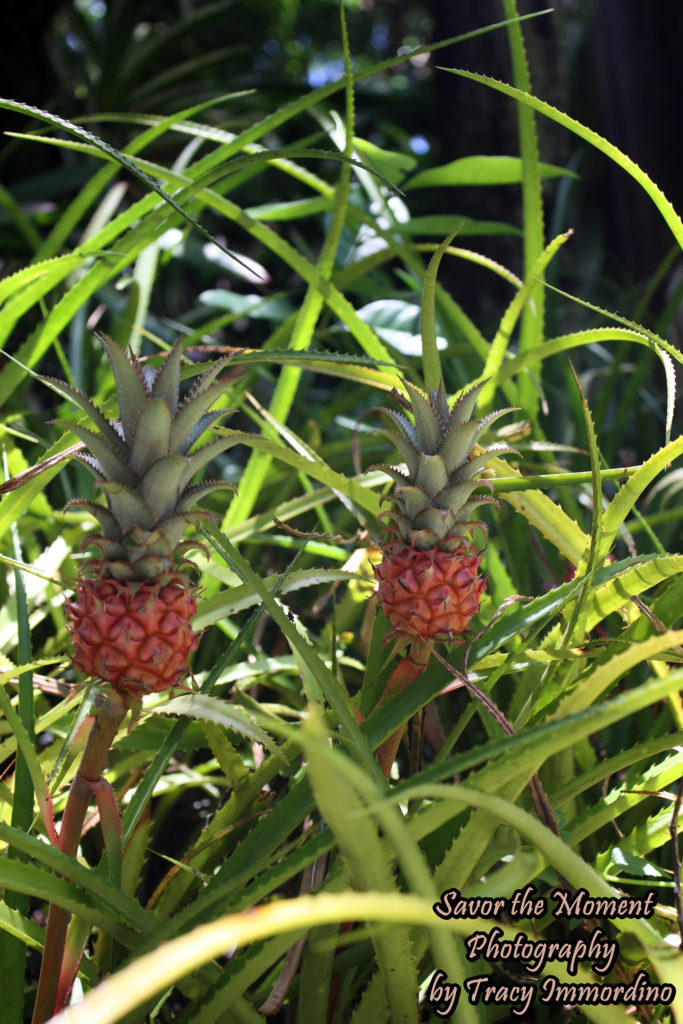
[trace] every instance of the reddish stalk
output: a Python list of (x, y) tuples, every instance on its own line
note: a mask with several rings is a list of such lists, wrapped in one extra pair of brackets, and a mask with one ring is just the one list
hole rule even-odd
[[(389, 697), (399, 693), (420, 676), (427, 666), (431, 652), (430, 648), (421, 639), (415, 639), (410, 646), (408, 654), (401, 659), (396, 667), (382, 696), (380, 703)], [(376, 754), (378, 762), (386, 778), (389, 778), (392, 765), (408, 725), (404, 724), (378, 748)]]
[[(112, 692), (98, 698), (94, 722), (84, 749), (80, 764), (70, 788), (59, 836), (59, 848), (68, 856), (75, 857), (77, 852), (88, 807), (93, 794), (93, 784), (99, 780), (113, 741), (130, 705), (129, 699)], [(55, 904), (50, 904), (44, 949), (32, 1024), (43, 1024), (63, 1008), (57, 1004), (63, 964), (66, 936), (70, 913)], [(60, 1001), (66, 1002), (67, 993), (60, 993)]]

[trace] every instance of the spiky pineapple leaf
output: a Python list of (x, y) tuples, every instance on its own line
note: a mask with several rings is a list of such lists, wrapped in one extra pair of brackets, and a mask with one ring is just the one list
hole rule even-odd
[(479, 394), (487, 381), (481, 380), (464, 391), (456, 400), (451, 408), (448, 424), (449, 429), (464, 423), (470, 419), (478, 398)]
[(462, 423), (450, 428), (440, 445), (439, 452), (443, 457), (447, 465), (449, 477), (465, 461), (482, 429), (480, 420), (468, 420)]
[(440, 378), (437, 390), (429, 389), (429, 397), (430, 403), (434, 409), (442, 429), (442, 431), (446, 431), (449, 417), (449, 412), (448, 401), (445, 389), (443, 378)]
[[(372, 465), (368, 468), (368, 472), (375, 470), (380, 470), (392, 479), (395, 483), (401, 487), (410, 483), (410, 476), (401, 470), (389, 465), (380, 463)], [(385, 494), (380, 498), (380, 502), (391, 499), (391, 495)]]
[(616, 494), (605, 511), (603, 519), (603, 528), (597, 557), (601, 560), (606, 557), (621, 526), (645, 488), (677, 458), (683, 454), (683, 434), (659, 450), (634, 472)]
[(479, 480), (472, 480), (453, 484), (445, 488), (436, 497), (436, 503), (437, 507), (453, 510), (454, 513), (461, 513), (466, 507), (470, 507), (468, 500), (473, 491), (480, 486), (484, 486), (484, 482)]
[(214, 381), (216, 377), (233, 359), (232, 355), (227, 355), (217, 360), (206, 368), (184, 399), (183, 405), (194, 403), (199, 395), (203, 394), (210, 386)]
[(222, 437), (201, 447), (190, 456), (186, 456), (186, 467), (180, 482), (180, 486), (183, 491), (197, 471), (217, 456), (237, 444), (242, 443), (243, 438), (233, 436), (228, 438)]
[(455, 520), (455, 515), (451, 509), (442, 509), (431, 506), (421, 511), (417, 516), (415, 522), (415, 530), (429, 530), (437, 537), (441, 539), (448, 535)]
[(469, 480), (485, 468), (491, 460), (505, 454), (517, 454), (515, 450), (505, 445), (501, 444), (491, 446), (480, 455), (466, 461), (463, 465), (454, 475), (451, 479), (456, 481), (465, 480)]
[[(309, 769), (308, 775), (318, 806), (335, 835), (353, 887), (364, 891), (377, 890), (397, 893), (395, 880), (380, 838), (377, 825), (368, 812), (361, 795), (354, 785), (351, 771), (345, 771), (345, 760), (327, 744), (320, 717), (311, 715), (305, 722), (301, 737)], [(417, 982), (410, 938), (407, 929), (397, 928), (376, 933), (373, 942), (383, 974), (392, 1021), (410, 1024), (417, 1021), (417, 1007), (414, 995)], [(379, 796), (381, 789), (376, 785), (368, 788), (371, 800)]]
[(180, 481), (187, 464), (187, 459), (180, 455), (167, 454), (160, 458), (147, 469), (140, 482), (140, 492), (144, 501), (149, 508), (153, 510), (158, 520), (168, 515), (176, 508), (180, 492)]
[(653, 201), (679, 244), (683, 233), (683, 223), (673, 207), (659, 188), (637, 164), (611, 143), (595, 132), (543, 100), (510, 85), (487, 76), (467, 71), (451, 68), (443, 70), (478, 83), (483, 84), (508, 96), (534, 109), (563, 126), (595, 147), (617, 163), (619, 167), (632, 176)]
[(215, 520), (214, 515), (207, 510), (200, 509), (185, 512), (174, 516), (169, 516), (159, 524), (159, 531), (166, 539), (172, 550), (177, 548), (187, 527), (191, 525), (197, 528)]
[[(138, 477), (146, 474), (149, 467), (168, 453), (170, 449), (171, 428), (172, 424), (171, 410), (163, 399), (150, 399), (141, 410), (136, 420), (132, 437), (130, 460), (131, 467)], [(127, 442), (131, 443), (131, 435), (126, 435)]]
[(146, 390), (141, 373), (114, 340), (97, 331), (95, 333), (102, 345), (109, 361), (114, 375), (121, 422), (126, 442), (129, 444), (134, 435), (135, 428), (140, 412), (147, 400)]
[(87, 447), (100, 465), (107, 478), (112, 482), (123, 483), (130, 480), (131, 476), (130, 468), (114, 451), (102, 437), (82, 425), (60, 420), (54, 420), (53, 423), (75, 434)]
[(104, 490), (111, 510), (121, 530), (124, 535), (137, 526), (145, 530), (152, 530), (155, 526), (155, 517), (153, 512), (142, 498), (130, 487), (122, 483), (110, 480), (99, 481), (99, 486)]
[[(186, 452), (193, 442), (187, 440), (205, 413), (233, 381), (223, 379), (199, 390), (193, 389), (180, 407), (172, 425), (170, 445), (170, 450), (178, 452)], [(226, 410), (219, 415), (225, 415), (235, 410)], [(195, 434), (195, 441), (199, 434)]]
[[(382, 407), (377, 411), (390, 417), (399, 427), (410, 444), (417, 450), (419, 446), (417, 432), (413, 423), (404, 415), (390, 408)], [(393, 439), (395, 433), (389, 427), (389, 436)]]
[(102, 505), (96, 503), (85, 499), (71, 499), (65, 507), (65, 511), (68, 512), (86, 511), (96, 519), (107, 538), (115, 538), (121, 534), (116, 520), (109, 510)]
[[(5, 684), (13, 675), (13, 670), (0, 674), (0, 709), (9, 728), (16, 739), (17, 748), (31, 781), (46, 833), (53, 845), (58, 846), (58, 839), (55, 828), (52, 800), (47, 782), (35, 748), (35, 744), (20, 716), (14, 708), (10, 699), (5, 690)], [(19, 674), (29, 669), (33, 666), (19, 666)]]
[[(90, 548), (95, 548), (98, 552), (100, 558), (110, 563), (125, 564), (127, 556), (127, 550), (122, 541), (111, 537), (100, 535), (88, 535), (81, 544), (84, 551)], [(99, 565), (94, 568), (100, 569)]]
[(121, 457), (125, 457), (125, 450), (120, 437), (113, 425), (85, 394), (81, 390), (55, 378), (47, 377), (38, 377), (42, 382), (46, 384), (54, 391), (71, 402), (86, 413), (90, 422), (96, 426), (100, 433), (114, 451), (118, 453)]
[(152, 398), (164, 400), (171, 412), (171, 416), (175, 417), (178, 406), (180, 379), (180, 370), (183, 352), (182, 336), (163, 359), (162, 365), (157, 372), (151, 390)]
[(413, 485), (406, 485), (396, 489), (394, 496), (395, 501), (404, 514), (413, 522), (419, 513), (432, 505), (434, 501), (434, 496), (426, 492), (423, 488)]
[(284, 766), (288, 766), (288, 762), (281, 750), (268, 733), (258, 725), (253, 717), (239, 707), (229, 704), (221, 698), (199, 693), (190, 693), (172, 699), (148, 710), (153, 714), (176, 715), (183, 715), (206, 722), (211, 722), (229, 731), (234, 732), (260, 744), (280, 761)]
[(421, 455), (419, 461), (418, 468), (414, 478), (414, 483), (433, 496), (441, 492), (449, 484), (449, 474), (445, 460), (440, 453), (430, 455)]
[(610, 614), (619, 610), (629, 603), (631, 597), (644, 593), (665, 580), (683, 573), (683, 555), (668, 555), (663, 557), (655, 556), (653, 561), (641, 562), (630, 566), (607, 583), (596, 586), (588, 597), (587, 608), (586, 629), (590, 630)]
[(181, 454), (187, 454), (196, 442), (207, 429), (222, 418), (230, 415), (236, 410), (232, 409), (226, 409), (206, 413), (202, 415), (185, 439), (184, 443), (180, 450)]
[(233, 492), (237, 492), (237, 487), (233, 484), (227, 481), (218, 481), (212, 480), (194, 486), (185, 490), (177, 505), (178, 511), (182, 513), (192, 508), (197, 501), (219, 489), (228, 489)]
[(408, 474), (411, 478), (416, 473), (419, 460), (419, 454), (413, 444), (404, 437), (400, 435), (388, 428), (376, 428), (373, 433), (381, 434), (388, 438), (396, 448), (402, 461), (406, 463)]
[(404, 380), (403, 384), (410, 398), (411, 408), (417, 433), (417, 445), (420, 451), (431, 455), (438, 449), (441, 433), (440, 426), (434, 410), (421, 391), (408, 382)]

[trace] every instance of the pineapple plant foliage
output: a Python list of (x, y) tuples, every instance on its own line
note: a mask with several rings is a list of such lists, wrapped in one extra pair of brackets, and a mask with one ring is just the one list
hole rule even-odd
[(476, 527), (486, 534), (485, 524), (470, 517), (479, 505), (496, 502), (490, 494), (474, 493), (487, 483), (478, 477), (492, 456), (512, 451), (504, 445), (495, 445), (475, 455), (473, 449), (483, 431), (509, 409), (499, 410), (479, 419), (470, 418), (484, 381), (466, 390), (450, 408), (442, 379), (437, 389), (426, 393), (404, 380), (407, 399), (394, 390), (391, 395), (410, 416), (392, 409), (379, 410), (390, 420), (390, 427), (379, 430), (393, 442), (407, 469), (379, 465), (395, 482), (392, 494), (383, 496), (392, 506), (381, 514), (389, 521), (382, 532), (381, 548), (383, 559), (376, 569), (378, 601), (393, 628), (391, 635), (402, 641), (456, 640), (465, 633), (478, 610), (485, 588), (485, 579), (480, 574), (481, 555), (471, 539)]
[(197, 442), (209, 427), (233, 410), (209, 411), (233, 377), (217, 379), (228, 359), (219, 360), (206, 370), (183, 400), (179, 397), (182, 344), (179, 339), (158, 370), (141, 363), (130, 350), (128, 355), (114, 342), (98, 335), (114, 372), (120, 420), (109, 420), (82, 392), (60, 382), (60, 387), (88, 416), (95, 430), (80, 424), (58, 422), (77, 435), (89, 451), (76, 454), (93, 475), (98, 488), (103, 492), (106, 505), (83, 499), (72, 500), (67, 507), (86, 510), (96, 518), (101, 532), (87, 537), (83, 546), (97, 549), (97, 555), (84, 562), (78, 577), (75, 599), (65, 601), (76, 666), (84, 672), (112, 685), (117, 692), (133, 697), (177, 686), (186, 672), (188, 658), (199, 641), (191, 622), (196, 610), (196, 588), (190, 575), (195, 565), (185, 556), (188, 548), (200, 546), (196, 541), (182, 541), (185, 531), (211, 515), (194, 507), (200, 499), (219, 488), (235, 488), (225, 481), (212, 481), (191, 485), (195, 473), (235, 442), (225, 437), (196, 448)]

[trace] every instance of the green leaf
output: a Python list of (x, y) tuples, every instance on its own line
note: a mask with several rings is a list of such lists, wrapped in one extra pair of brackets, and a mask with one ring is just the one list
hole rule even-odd
[(178, 505), (178, 500), (180, 492), (180, 480), (186, 468), (187, 459), (179, 455), (166, 455), (156, 460), (145, 472), (140, 484), (140, 491), (143, 500), (149, 509), (153, 510), (157, 522), (174, 511)]
[(379, 778), (379, 767), (369, 751), (356, 722), (355, 711), (346, 692), (321, 659), (310, 643), (301, 636), (265, 583), (253, 570), (225, 535), (214, 531), (212, 539), (228, 564), (258, 594), (270, 616), (286, 637), (295, 654), (300, 658), (301, 663), (312, 676), (338, 720), (342, 736), (353, 754), (373, 777)]
[(172, 419), (176, 415), (178, 405), (181, 365), (183, 353), (183, 343), (182, 336), (164, 357), (161, 366), (156, 372), (151, 392), (152, 398), (164, 401), (170, 411)]
[(70, 121), (36, 107), (24, 103), (0, 98), (0, 107), (37, 118), (55, 126), (93, 146), (106, 157), (114, 160), (133, 175), (158, 196), (186, 221), (198, 230), (202, 235), (229, 255), (228, 251), (190, 215), (182, 207), (175, 199), (164, 191), (154, 178), (138, 168), (133, 160), (101, 139)]
[(528, 273), (523, 284), (510, 303), (502, 318), (498, 329), (491, 345), (482, 376), (490, 381), (482, 389), (480, 401), (482, 409), (488, 409), (493, 402), (497, 381), (497, 375), (504, 361), (514, 328), (533, 290), (537, 285), (537, 279), (542, 276), (547, 266), (561, 246), (571, 237), (572, 231), (559, 235), (545, 248)]
[(170, 700), (154, 708), (149, 709), (150, 714), (157, 714), (186, 716), (216, 725), (244, 736), (253, 741), (259, 743), (279, 760), (286, 767), (288, 762), (277, 745), (266, 732), (257, 725), (254, 719), (241, 709), (229, 704), (220, 698), (200, 693), (191, 693)]
[[(406, 192), (416, 188), (454, 186), (483, 186), (520, 184), (522, 180), (522, 161), (519, 157), (509, 156), (471, 156), (458, 159), (449, 163), (420, 172), (405, 183), (403, 187)], [(567, 177), (578, 178), (577, 174), (567, 169), (542, 162), (538, 167), (543, 178)]]
[(138, 419), (147, 399), (141, 378), (138, 373), (136, 367), (117, 342), (96, 331), (97, 336), (104, 349), (113, 371), (116, 385), (116, 394), (119, 407), (121, 425), (126, 443), (130, 445), (133, 439)]
[[(578, 564), (587, 547), (589, 539), (576, 522), (545, 494), (536, 490), (517, 492), (504, 492), (500, 495), (522, 515), (562, 554), (574, 565)], [(522, 477), (521, 472), (511, 469), (503, 460), (493, 459), (490, 465), (497, 477)]]
[(421, 306), (421, 325), (423, 368), (423, 378), (426, 388), (437, 390), (442, 379), (442, 372), (438, 352), (435, 303), (436, 280), (441, 259), (455, 236), (454, 231), (444, 239), (433, 254), (424, 277)]
[[(316, 717), (308, 720), (301, 736), (308, 764), (309, 778), (318, 807), (335, 835), (352, 885), (355, 889), (396, 892), (393, 874), (387, 862), (375, 824), (369, 817), (358, 794), (343, 773), (344, 762), (340, 757), (332, 758), (320, 720)], [(397, 928), (389, 932), (378, 932), (373, 940), (384, 983), (392, 1021), (417, 1024), (415, 997), (417, 979), (407, 930)], [(377, 796), (382, 790), (376, 789)]]
[(403, 153), (381, 148), (375, 144), (365, 139), (353, 137), (353, 147), (360, 155), (365, 164), (374, 169), (394, 184), (399, 184), (415, 166), (417, 162), (416, 157), (409, 153)]
[(683, 454), (683, 434), (659, 450), (634, 472), (620, 489), (607, 507), (604, 515), (602, 535), (600, 539), (599, 556), (602, 560), (608, 555), (619, 529), (643, 492), (657, 476), (667, 470), (672, 462)]
[[(16, 739), (17, 746), (29, 775), (40, 811), (46, 833), (51, 843), (56, 845), (58, 841), (55, 828), (51, 797), (32, 739), (28, 734), (23, 722), (15, 710), (5, 691), (5, 682), (15, 673), (11, 672), (0, 675), (0, 709)], [(28, 671), (32, 666), (21, 666), (20, 670)]]
[(242, 294), (222, 289), (209, 289), (199, 294), (199, 301), (210, 306), (246, 316), (255, 319), (265, 319), (278, 324), (293, 312), (293, 307), (290, 301), (285, 297), (264, 297), (253, 294)]
[[(197, 613), (192, 621), (196, 629), (201, 630), (244, 609), (258, 605), (261, 600), (250, 585), (244, 584), (220, 591), (199, 601)], [(322, 568), (324, 569), (297, 570), (287, 574), (275, 574), (265, 577), (263, 581), (269, 588), (283, 595), (311, 586), (330, 585), (337, 582), (347, 583), (360, 578), (356, 574), (340, 570)]]
[(171, 427), (171, 410), (163, 399), (149, 399), (140, 413), (134, 427), (134, 435), (125, 435), (131, 447), (130, 464), (135, 474), (139, 476), (144, 472), (156, 461), (167, 455), (170, 449)]
[(254, 220), (278, 221), (286, 221), (314, 215), (329, 210), (331, 200), (325, 196), (318, 196), (309, 198), (289, 201), (274, 201), (245, 208), (245, 212)]
[(420, 235), (442, 237), (445, 232), (456, 232), (457, 236), (521, 235), (520, 229), (513, 225), (501, 222), (478, 220), (456, 214), (442, 215), (435, 214), (412, 217), (405, 223), (398, 224), (394, 231), (416, 237)]
[(589, 143), (611, 159), (628, 174), (632, 176), (652, 200), (674, 235), (678, 244), (683, 246), (683, 223), (671, 204), (659, 188), (637, 164), (611, 143), (592, 130), (545, 102), (514, 87), (486, 76), (471, 72), (456, 69), (440, 68), (443, 70), (485, 85), (529, 106), (558, 123)]
[(609, 615), (631, 605), (631, 598), (646, 592), (665, 580), (677, 575), (683, 574), (683, 556), (676, 555), (661, 557), (655, 556), (652, 560), (638, 563), (626, 569), (609, 582), (594, 587), (588, 600), (586, 618), (586, 627), (589, 631)]

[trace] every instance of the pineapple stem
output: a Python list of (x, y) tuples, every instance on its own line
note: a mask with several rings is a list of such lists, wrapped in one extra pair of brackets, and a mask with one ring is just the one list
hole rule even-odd
[[(59, 847), (68, 857), (76, 856), (88, 807), (93, 794), (93, 784), (99, 780), (113, 741), (130, 705), (130, 701), (115, 692), (100, 698), (96, 709), (94, 722), (77, 771), (70, 788), (59, 836)], [(44, 949), (32, 1024), (43, 1024), (62, 1008), (69, 994), (60, 984), (69, 916), (69, 912), (55, 904), (50, 904)], [(57, 1005), (58, 992), (61, 1005)]]
[[(429, 646), (419, 639), (415, 639), (412, 644), (407, 655), (401, 659), (393, 672), (380, 703), (390, 696), (398, 694), (408, 685), (416, 680), (422, 674), (428, 663), (431, 652)], [(377, 749), (377, 759), (384, 775), (388, 780), (392, 765), (407, 727), (405, 723)]]

